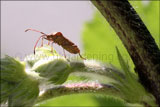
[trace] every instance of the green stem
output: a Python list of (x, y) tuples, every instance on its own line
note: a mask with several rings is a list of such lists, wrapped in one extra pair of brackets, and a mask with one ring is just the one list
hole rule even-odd
[(125, 75), (122, 73), (123, 72), (112, 65), (110, 64), (103, 64), (95, 61), (93, 62), (92, 60), (88, 60), (83, 62), (78, 61), (80, 62), (76, 61), (71, 61), (70, 64), (71, 68), (72, 66), (73, 72), (79, 73), (77, 72), (88, 73), (93, 73), (94, 75), (98, 74), (99, 75), (108, 77), (113, 78), (116, 80), (117, 80), (113, 74), (114, 73), (115, 73), (120, 76), (120, 77), (125, 78)]
[(68, 95), (72, 94), (85, 93), (99, 93), (105, 95), (103, 94), (107, 95), (111, 95), (115, 94), (113, 95), (118, 96), (120, 97), (121, 95), (119, 91), (119, 90), (112, 86), (111, 85), (103, 84), (93, 82), (91, 83), (76, 83), (65, 85), (54, 87), (50, 89), (45, 90), (38, 98), (37, 101), (37, 103), (43, 101), (47, 100), (51, 98), (54, 98), (60, 96)]

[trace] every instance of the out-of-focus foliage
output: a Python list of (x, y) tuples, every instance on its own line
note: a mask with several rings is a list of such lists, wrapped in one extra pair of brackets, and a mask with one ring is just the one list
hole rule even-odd
[[(57, 99), (53, 99), (49, 100), (45, 103), (43, 103), (37, 106), (43, 107), (46, 106), (67, 106), (69, 107), (74, 106), (78, 107), (79, 106), (104, 106), (104, 104), (107, 100), (108, 102), (107, 101), (108, 105), (109, 106), (123, 106), (125, 105), (123, 101), (120, 102), (118, 99), (114, 99), (114, 100), (110, 97), (106, 97), (98, 95), (95, 98), (95, 95), (91, 94), (78, 94), (74, 95), (70, 95), (56, 98)], [(100, 101), (97, 101), (98, 100)]]
[(160, 49), (160, 29), (159, 31), (160, 27), (159, 25), (160, 23), (160, 16), (159, 18), (160, 12), (160, 6), (159, 8), (160, 4), (159, 6), (160, 1), (156, 0), (158, 1), (154, 0), (142, 0), (142, 2), (138, 1), (134, 1), (130, 0), (131, 5), (132, 5), (142, 19), (145, 24), (147, 27), (151, 34), (154, 38), (156, 42)]
[(74, 95), (71, 95), (60, 97), (53, 99), (47, 101), (46, 104), (42, 104), (38, 105), (41, 107), (48, 106), (70, 106), (68, 107), (73, 106), (98, 106), (97, 102), (92, 97), (92, 95), (80, 94), (76, 95), (78, 94)]
[(121, 52), (125, 58), (126, 60), (130, 61), (130, 66), (131, 64), (133, 69), (133, 64), (125, 48), (120, 40), (114, 31), (108, 23), (100, 13), (96, 11), (92, 20), (87, 22), (84, 27), (83, 34), (82, 33), (83, 37), (84, 50), (85, 54), (88, 59), (92, 59), (99, 60), (105, 62), (110, 63), (120, 68), (119, 62), (118, 61), (116, 52), (115, 47), (118, 46)]

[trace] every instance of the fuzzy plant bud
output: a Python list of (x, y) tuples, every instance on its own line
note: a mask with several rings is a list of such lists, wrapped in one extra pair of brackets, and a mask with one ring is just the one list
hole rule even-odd
[(0, 103), (4, 103), (8, 101), (8, 106), (14, 107), (17, 106), (22, 107), (29, 106), (33, 105), (37, 97), (39, 92), (39, 88), (38, 81), (35, 79), (30, 77), (25, 71), (25, 66), (19, 61), (11, 57), (7, 56), (5, 58), (1, 59), (1, 72), (0, 70), (1, 76), (0, 80), (1, 88), (0, 86), (1, 91), (0, 94), (1, 98)]
[(24, 61), (28, 63), (27, 64), (31, 67), (38, 61), (42, 59), (45, 59), (51, 56), (59, 56), (55, 50), (54, 49), (52, 50), (50, 46), (46, 45), (45, 45), (42, 47), (38, 48), (37, 46), (35, 55), (33, 54), (27, 55), (24, 60), (26, 60)]
[(1, 74), (1, 80), (5, 80), (10, 82), (14, 82), (13, 83), (22, 81), (26, 76), (25, 70), (25, 66), (17, 60), (9, 56), (5, 56), (5, 58), (1, 59), (1, 72), (0, 70)]
[(13, 94), (12, 93), (12, 91), (26, 76), (26, 74), (24, 69), (24, 65), (22, 64), (17, 60), (11, 57), (7, 56), (4, 57), (6, 58), (1, 59), (1, 67), (0, 65), (1, 71), (0, 70), (1, 76), (0, 82), (1, 86), (1, 91), (0, 95), (1, 97), (1, 101), (0, 103), (5, 102), (8, 100), (9, 95)]
[(40, 60), (34, 64), (33, 69), (34, 71), (39, 73), (39, 76), (46, 78), (52, 83), (55, 84), (60, 84), (64, 83), (67, 79), (69, 75), (71, 72), (70, 66), (68, 62), (67, 63), (66, 59), (62, 58), (57, 58), (52, 56), (52, 57), (47, 58), (49, 59), (44, 59)]
[(39, 94), (39, 90), (38, 83), (35, 79), (28, 77), (26, 78), (20, 83), (18, 85), (12, 92), (11, 96), (10, 94), (9, 104), (10, 102), (9, 106), (12, 107), (18, 106), (19, 107), (29, 107), (33, 106)]

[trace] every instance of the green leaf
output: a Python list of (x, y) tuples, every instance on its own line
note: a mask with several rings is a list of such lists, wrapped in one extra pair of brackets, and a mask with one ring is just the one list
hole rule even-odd
[[(107, 107), (125, 107), (125, 106), (124, 102), (118, 99), (113, 98), (115, 99), (111, 98), (113, 97), (102, 96), (95, 94), (97, 95), (93, 94), (75, 94), (71, 95), (68, 95), (61, 97), (54, 98), (47, 101), (38, 105), (38, 106), (42, 107), (47, 106), (63, 106), (72, 107), (72, 106), (76, 107), (74, 106), (79, 107), (77, 106), (83, 107), (87, 107), (85, 106), (89, 107), (91, 106), (102, 107), (100, 106)], [(63, 104), (62, 102), (63, 100)]]
[(5, 58), (1, 59), (1, 67), (0, 65), (1, 71), (0, 70), (1, 75), (1, 79), (4, 80), (8, 81), (9, 82), (19, 82), (25, 78), (23, 77), (26, 77), (25, 69), (24, 68), (25, 66), (17, 60), (9, 56), (5, 56)]
[(6, 103), (4, 102), (8, 101), (9, 106), (19, 106), (23, 107), (28, 106), (32, 106), (37, 97), (39, 92), (38, 81), (34, 79), (27, 75), (24, 68), (25, 66), (19, 61), (9, 56), (5, 56), (5, 58), (1, 59), (1, 77), (0, 81), (1, 87), (0, 86), (1, 90), (0, 97), (1, 95), (1, 101), (0, 103)]
[(153, 96), (145, 90), (145, 88), (138, 82), (138, 78), (134, 73), (130, 71), (130, 69), (128, 65), (124, 60), (124, 59), (120, 53), (118, 49), (119, 48), (116, 48), (119, 61), (122, 69), (123, 69), (125, 76), (125, 78), (121, 78), (120, 76), (115, 74), (115, 75), (119, 81), (118, 83), (111, 83), (120, 90), (124, 96), (124, 98), (127, 102), (132, 103), (136, 103), (143, 104), (144, 102), (152, 106), (153, 106), (157, 105), (155, 104), (155, 100)]
[(10, 107), (16, 107), (14, 106), (23, 107), (33, 106), (35, 101), (37, 98), (39, 94), (39, 90), (38, 81), (32, 78), (25, 78), (22, 82), (18, 84), (18, 86), (13, 89), (11, 90), (13, 90), (11, 95), (9, 97), (9, 102), (8, 102)]
[(14, 88), (15, 88), (17, 84), (13, 83), (10, 83), (6, 81), (2, 80), (0, 80), (0, 82), (1, 88), (0, 86), (1, 94), (0, 92), (1, 99), (0, 104), (3, 103), (7, 102), (9, 96), (12, 92)]
[(0, 92), (1, 99), (0, 103), (5, 103), (8, 99), (9, 95), (12, 94), (13, 90), (17, 85), (20, 82), (27, 76), (24, 69), (24, 65), (22, 63), (15, 59), (11, 57), (6, 55), (5, 58), (1, 59), (1, 67), (0, 65), (1, 72), (0, 70), (1, 76), (0, 82), (1, 86), (0, 88), (1, 90), (1, 94)]

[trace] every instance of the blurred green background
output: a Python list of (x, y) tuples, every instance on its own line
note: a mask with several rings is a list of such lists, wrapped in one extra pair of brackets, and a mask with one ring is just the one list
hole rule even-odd
[[(120, 65), (117, 56), (115, 48), (117, 46), (125, 59), (129, 64), (133, 72), (134, 65), (122, 43), (114, 31), (108, 23), (100, 13), (96, 10), (95, 9), (95, 13), (93, 19), (85, 23), (84, 24), (83, 29), (81, 35), (83, 43), (84, 53), (84, 57), (85, 55), (87, 59), (93, 59), (106, 63), (110, 63), (114, 65), (120, 69)], [(40, 104), (40, 106), (121, 106), (125, 107), (125, 103), (123, 100), (110, 96), (105, 96), (94, 94), (77, 94), (75, 95), (71, 95), (59, 97), (52, 99), (51, 99)], [(160, 47), (159, 22), (160, 24), (159, 19), (160, 19), (159, 15), (160, 5), (159, 1), (129, 1), (140, 16), (157, 43), (158, 47)], [(69, 76), (68, 80), (83, 80), (83, 79), (79, 77), (74, 78)]]

